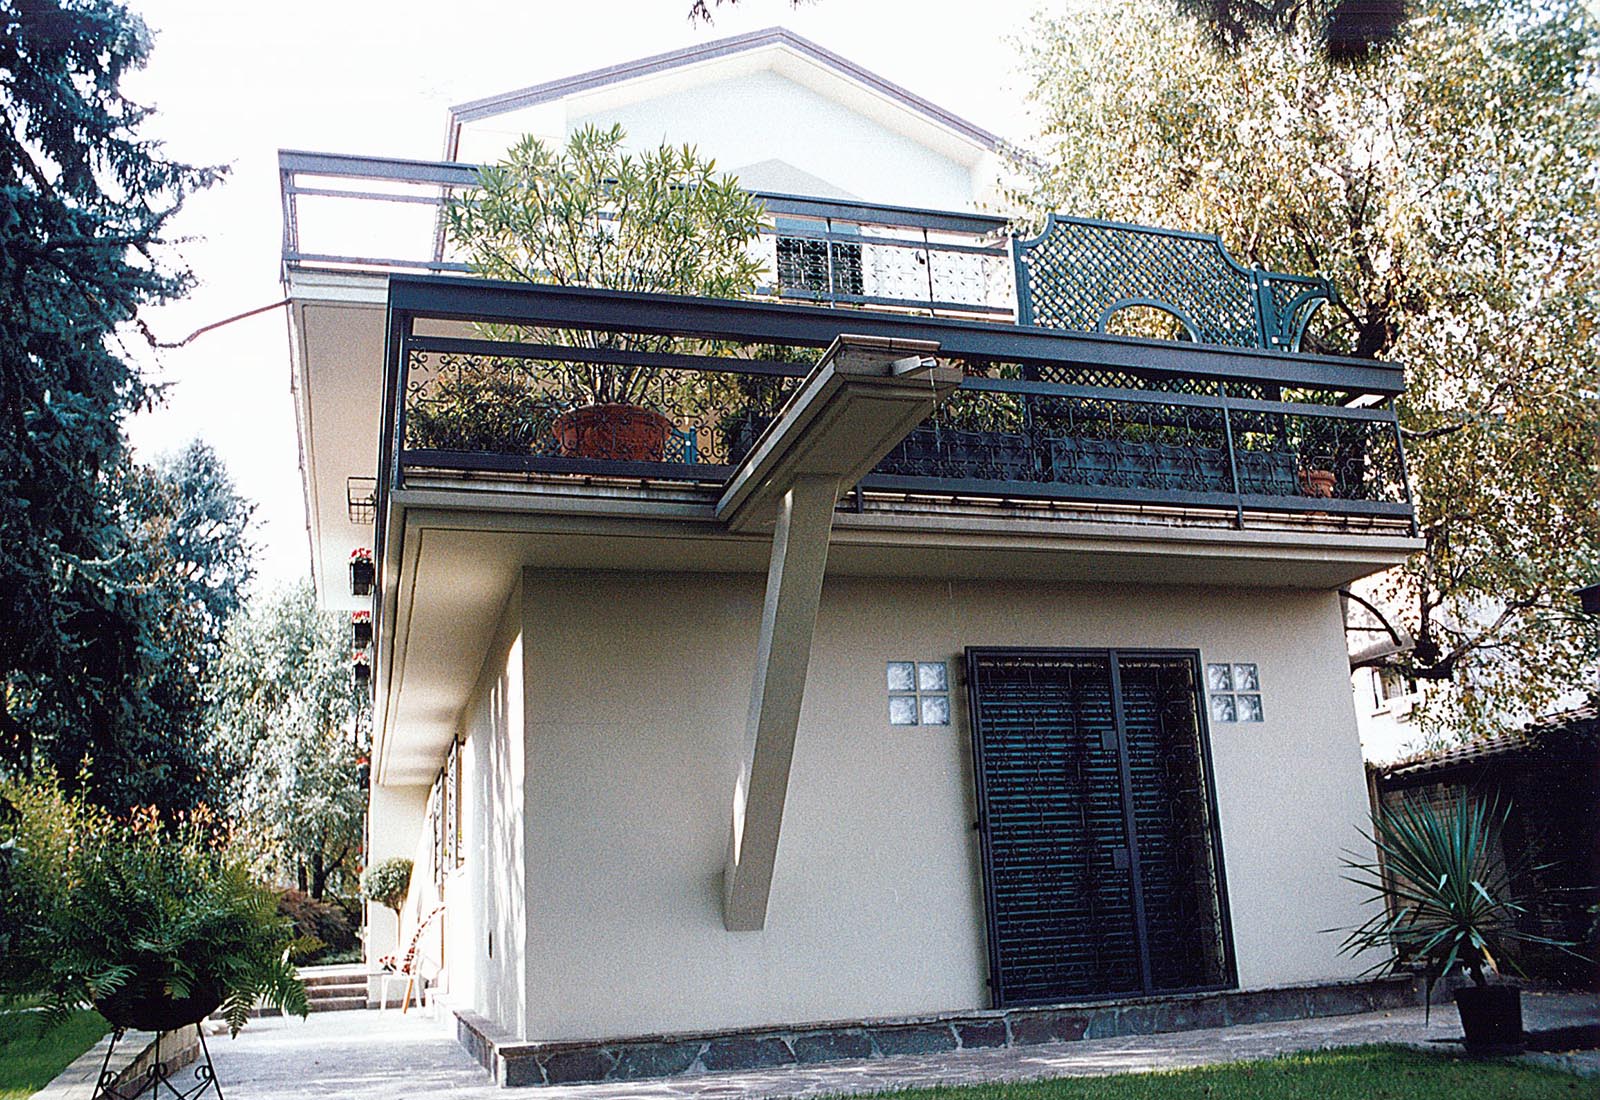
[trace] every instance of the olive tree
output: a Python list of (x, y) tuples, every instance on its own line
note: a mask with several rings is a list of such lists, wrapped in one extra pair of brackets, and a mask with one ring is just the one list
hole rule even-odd
[(1402, 669), (1410, 676), (1451, 684), (1433, 696), (1424, 718), (1432, 730), (1479, 731), (1545, 706), (1588, 679), (1600, 642), (1600, 622), (1579, 615), (1570, 591), (1600, 575), (1600, 278), (1593, 243), (1600, 234), (1600, 28), (1578, 0), (1437, 0), (1419, 4), (1396, 45), (1358, 66), (1330, 65), (1310, 24), (1241, 40), (1231, 55), (1214, 50), (1202, 26), (1175, 16), (1167, 0), (1138, 0), (1037, 19), (1022, 50), (1042, 128), (1013, 196), (1025, 220), (1047, 210), (1219, 232), (1237, 257), (1265, 268), (1326, 274), (1340, 293), (1307, 334), (1307, 350), (1403, 362), (1408, 390), (1398, 404), (1424, 550), (1378, 583), (1376, 604), (1417, 640)]

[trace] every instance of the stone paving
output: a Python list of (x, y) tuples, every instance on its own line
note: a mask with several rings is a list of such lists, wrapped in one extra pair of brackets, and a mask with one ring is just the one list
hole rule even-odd
[[(1269, 1057), (1288, 1052), (1373, 1043), (1435, 1044), (1460, 1035), (1454, 1007), (1437, 1005), (1428, 1024), (1421, 1008), (1219, 1029), (1052, 1044), (690, 1076), (654, 1081), (545, 1087), (508, 1092), (541, 1100), (747, 1100), (835, 1095), (944, 1084), (971, 1084), (1172, 1069)], [(220, 1083), (228, 1100), (282, 1100), (325, 1097), (397, 1100), (445, 1095), (453, 1100), (506, 1100), (508, 1090), (495, 1086), (454, 1038), (454, 1023), (444, 1011), (438, 1020), (371, 1011), (317, 1014), (308, 1020), (266, 1018), (253, 1021), (238, 1038), (209, 1040)], [(1524, 995), (1525, 1025), (1531, 1030), (1600, 1022), (1600, 997), (1529, 992)], [(1573, 1068), (1600, 1068), (1600, 1056), (1580, 1055)]]

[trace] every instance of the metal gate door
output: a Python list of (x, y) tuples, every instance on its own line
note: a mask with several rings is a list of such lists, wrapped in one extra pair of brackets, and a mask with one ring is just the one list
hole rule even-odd
[(1231, 986), (1232, 967), (1208, 756), (1201, 717), (1197, 654), (1123, 650), (968, 649), (966, 653), (987, 907), (991, 986), (996, 1007)]

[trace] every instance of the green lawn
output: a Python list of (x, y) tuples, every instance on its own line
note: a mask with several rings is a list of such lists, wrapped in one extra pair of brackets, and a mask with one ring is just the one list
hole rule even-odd
[(105, 1020), (92, 1010), (81, 1010), (74, 1013), (59, 1027), (42, 1032), (37, 1013), (23, 1010), (0, 1010), (0, 1100), (23, 1100), (42, 1088), (76, 1058), (91, 1047), (109, 1029)]
[(1579, 1100), (1596, 1096), (1596, 1083), (1568, 1073), (1504, 1061), (1478, 1061), (1398, 1047), (1362, 1047), (1287, 1056), (1273, 1060), (1177, 1071), (1096, 1078), (1061, 1079), (1031, 1083), (910, 1090), (892, 1094), (895, 1100), (1475, 1100)]

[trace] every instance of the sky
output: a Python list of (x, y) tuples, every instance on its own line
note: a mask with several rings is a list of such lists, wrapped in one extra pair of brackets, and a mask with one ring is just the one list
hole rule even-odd
[[(687, 21), (688, 0), (590, 0), (586, 4), (529, 0), (454, 0), (447, 4), (394, 0), (284, 0), (268, 5), (234, 0), (131, 0), (156, 35), (152, 61), (123, 85), (134, 100), (156, 109), (145, 130), (183, 162), (229, 165), (227, 181), (190, 199), (172, 227), (180, 256), (199, 281), (190, 297), (146, 314), (160, 340), (175, 342), (204, 325), (283, 299), (279, 265), (282, 226), (276, 160), (279, 148), (439, 159), (448, 105), (774, 24), (788, 28), (992, 131), (1015, 140), (1028, 136), (1024, 89), (1011, 41), (1037, 9), (1061, 11), (1071, 0), (815, 0), (793, 9), (786, 0), (749, 0), (718, 10), (712, 26)], [(277, 309), (200, 336), (188, 346), (143, 357), (148, 375), (169, 385), (165, 404), (128, 424), (136, 452), (148, 459), (199, 438), (218, 450), (241, 492), (257, 503), (258, 584), (267, 588), (309, 574), (309, 551), (290, 388), (287, 312)]]

